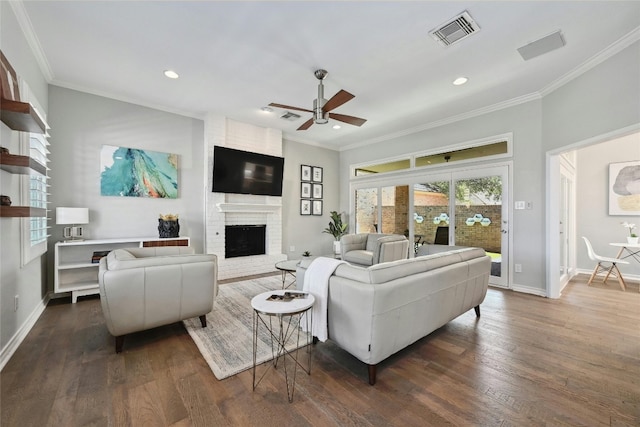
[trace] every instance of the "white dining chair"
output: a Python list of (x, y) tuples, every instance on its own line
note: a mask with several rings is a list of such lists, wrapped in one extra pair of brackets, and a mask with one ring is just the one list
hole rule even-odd
[(625, 283), (621, 273), (616, 264), (628, 264), (628, 262), (620, 259), (600, 256), (595, 253), (591, 244), (588, 238), (583, 236), (587, 249), (589, 258), (597, 264), (587, 284), (591, 285), (592, 281), (597, 275), (606, 273), (603, 281), (606, 285), (607, 279), (611, 276), (616, 277), (622, 290), (625, 291), (626, 289)]

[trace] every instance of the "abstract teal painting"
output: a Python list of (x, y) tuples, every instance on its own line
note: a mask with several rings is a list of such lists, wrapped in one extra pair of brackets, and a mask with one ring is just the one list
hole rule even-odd
[(103, 145), (101, 152), (101, 195), (106, 196), (163, 198), (178, 198), (178, 179), (177, 154), (172, 154), (131, 148)]

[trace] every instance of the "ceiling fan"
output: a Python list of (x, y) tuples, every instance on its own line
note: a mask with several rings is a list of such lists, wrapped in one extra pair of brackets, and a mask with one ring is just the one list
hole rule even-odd
[(320, 124), (326, 124), (330, 118), (349, 124), (357, 126), (361, 126), (367, 121), (364, 119), (347, 115), (330, 112), (355, 97), (354, 95), (342, 89), (327, 101), (324, 97), (324, 90), (323, 81), (328, 73), (326, 70), (320, 69), (314, 72), (315, 77), (319, 80), (318, 89), (318, 97), (313, 102), (313, 110), (275, 103), (270, 103), (269, 106), (286, 109), (313, 113), (313, 117), (301, 125), (297, 130), (307, 130), (313, 123)]

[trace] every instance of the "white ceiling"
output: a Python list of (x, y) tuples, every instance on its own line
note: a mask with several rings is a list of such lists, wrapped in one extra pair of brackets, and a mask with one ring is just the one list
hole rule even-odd
[[(261, 126), (282, 129), (286, 138), (338, 149), (377, 141), (492, 106), (508, 104), (540, 95), (585, 68), (585, 64), (610, 47), (639, 39), (640, 1), (510, 1), (340, 2), (282, 1), (271, 2), (169, 1), (26, 1), (18, 4), (29, 21), (42, 53), (45, 70), (53, 84), (200, 118), (209, 112)], [(317, 94), (317, 81), (312, 72), (319, 67), (330, 71), (324, 85), (327, 99), (343, 88), (357, 96), (333, 112), (369, 119), (361, 128), (344, 124), (340, 130), (314, 124), (308, 131), (295, 131), (311, 114), (305, 113), (294, 123), (280, 119), (281, 109), (270, 115), (259, 110), (271, 101), (310, 109)], [(441, 47), (428, 33), (466, 9), (481, 28), (479, 32), (453, 46)], [(515, 49), (560, 29), (567, 46), (525, 62)], [(168, 68), (180, 73), (179, 80), (170, 80), (162, 74)], [(450, 83), (459, 75), (470, 78), (466, 85), (454, 86)]]

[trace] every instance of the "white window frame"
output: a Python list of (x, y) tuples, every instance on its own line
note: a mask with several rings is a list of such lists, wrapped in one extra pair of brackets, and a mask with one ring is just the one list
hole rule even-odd
[[(33, 217), (21, 218), (20, 226), (21, 242), (21, 266), (23, 267), (47, 252), (49, 232), (49, 222), (47, 206), (49, 202), (49, 170), (48, 166), (49, 158), (48, 141), (49, 135), (47, 131), (45, 134), (21, 132), (19, 137), (20, 153), (31, 157), (45, 166), (45, 174), (41, 175), (34, 171), (27, 175), (20, 176), (20, 195), (21, 205), (47, 209), (44, 219)], [(22, 98), (31, 104), (43, 120), (47, 130), (46, 119), (40, 104), (34, 97), (25, 81), (20, 80)], [(32, 139), (37, 143), (32, 149)]]
[(438, 147), (428, 150), (409, 153), (397, 156), (369, 161), (350, 165), (350, 182), (356, 182), (360, 180), (366, 181), (372, 177), (372, 175), (355, 175), (358, 169), (365, 169), (372, 166), (405, 160), (409, 160), (409, 168), (377, 173), (373, 175), (380, 176), (391, 176), (412, 173), (416, 171), (445, 169), (450, 168), (452, 164), (446, 163), (434, 165), (422, 166), (416, 166), (416, 159), (424, 156), (428, 156), (489, 145), (501, 142), (507, 142), (507, 152), (502, 154), (491, 155), (468, 159), (454, 161), (457, 168), (484, 162), (493, 162), (510, 159), (513, 155), (513, 132), (506, 133), (478, 139), (461, 143)]
[[(47, 209), (49, 180), (47, 166), (49, 152), (47, 148), (49, 144), (44, 135), (32, 133), (22, 133), (21, 138), (21, 152), (33, 158), (42, 163), (44, 158), (46, 174), (42, 175), (35, 172), (21, 177), (20, 188), (21, 205)], [(47, 244), (49, 227), (48, 209), (45, 218), (39, 217), (29, 217), (21, 219), (21, 265), (24, 266), (47, 252)], [(31, 147), (32, 138), (36, 141), (35, 148)], [(39, 155), (33, 151), (40, 151)], [(39, 141), (40, 148), (36, 147)]]

